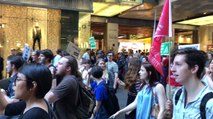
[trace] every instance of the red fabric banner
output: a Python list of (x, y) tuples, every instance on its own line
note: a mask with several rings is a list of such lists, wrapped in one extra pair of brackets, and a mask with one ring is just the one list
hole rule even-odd
[(154, 41), (152, 45), (152, 49), (151, 47), (150, 53), (148, 57), (148, 59), (150, 63), (151, 64), (152, 64), (159, 73), (163, 76), (164, 76), (162, 69), (161, 59), (160, 50), (162, 41), (162, 37), (156, 37), (155, 36)]
[(160, 51), (162, 42), (162, 38), (166, 36), (171, 36), (170, 33), (172, 32), (168, 31), (172, 29), (168, 27), (171, 27), (170, 23), (171, 21), (171, 13), (170, 15), (171, 10), (169, 9), (171, 9), (170, 5), (170, 0), (166, 0), (163, 8), (159, 22), (155, 33), (154, 38), (150, 52), (149, 56), (148, 57), (149, 62), (151, 63), (162, 76), (164, 76), (162, 69), (161, 58)]

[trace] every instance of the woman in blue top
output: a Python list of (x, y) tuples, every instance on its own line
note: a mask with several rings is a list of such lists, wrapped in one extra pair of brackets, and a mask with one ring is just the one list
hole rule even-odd
[[(118, 115), (122, 113), (130, 111), (136, 108), (136, 119), (155, 119), (155, 117), (151, 115), (151, 113), (152, 107), (154, 103), (154, 99), (155, 99), (155, 102), (159, 104), (160, 109), (158, 114), (156, 118), (158, 119), (162, 119), (163, 117), (163, 112), (165, 108), (165, 104), (166, 100), (165, 90), (162, 84), (156, 82), (157, 77), (157, 73), (153, 66), (151, 64), (147, 63), (142, 65), (139, 72), (140, 78), (142, 80), (145, 82), (141, 91), (139, 92), (138, 93), (135, 100), (130, 104), (126, 107), (120, 110), (113, 115), (112, 114), (111, 118), (115, 118)], [(154, 95), (155, 95), (156, 98), (154, 98)]]
[(95, 97), (96, 101), (96, 105), (93, 111), (93, 113), (91, 117), (91, 119), (108, 119), (109, 116), (108, 116), (105, 108), (104, 107), (103, 102), (108, 99), (107, 92), (107, 90), (105, 86), (106, 84), (104, 80), (102, 79), (103, 71), (100, 66), (94, 66), (91, 71), (91, 76), (96, 82), (96, 86), (94, 88)]

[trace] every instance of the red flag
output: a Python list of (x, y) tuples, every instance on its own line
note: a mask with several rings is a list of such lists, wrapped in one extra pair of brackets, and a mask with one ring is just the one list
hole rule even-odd
[(171, 14), (171, 7), (170, 0), (166, 0), (162, 11), (160, 19), (158, 24), (157, 29), (155, 33), (154, 38), (150, 52), (149, 56), (148, 57), (149, 62), (151, 63), (162, 76), (164, 76), (162, 69), (161, 60), (160, 52), (162, 40), (163, 37), (167, 36), (171, 37), (172, 36), (171, 21), (172, 21)]

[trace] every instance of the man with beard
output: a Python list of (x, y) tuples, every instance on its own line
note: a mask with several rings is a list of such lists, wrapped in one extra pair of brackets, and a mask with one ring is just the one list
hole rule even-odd
[(61, 77), (61, 80), (57, 80), (57, 86), (49, 91), (46, 95), (45, 98), (49, 103), (54, 103), (54, 109), (56, 116), (60, 119), (77, 119), (75, 112), (76, 106), (77, 106), (78, 94), (79, 93), (78, 90), (79, 86), (78, 84), (78, 80), (82, 80), (80, 73), (78, 71), (78, 64), (76, 59), (72, 56), (65, 56), (60, 59), (56, 67), (56, 75), (57, 77)]

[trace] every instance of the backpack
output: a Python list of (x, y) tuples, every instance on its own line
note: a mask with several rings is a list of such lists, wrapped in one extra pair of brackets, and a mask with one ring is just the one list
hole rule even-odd
[(77, 107), (75, 108), (75, 112), (77, 113), (75, 113), (78, 119), (85, 119), (90, 118), (93, 112), (93, 110), (95, 106), (95, 100), (94, 96), (90, 91), (86, 89), (84, 84), (82, 82), (78, 81), (79, 87), (78, 103)]
[[(200, 107), (200, 111), (201, 119), (206, 119), (206, 109), (205, 111), (206, 104), (208, 101), (209, 100), (212, 98), (213, 98), (213, 92), (208, 92), (210, 93), (205, 94), (201, 101)], [(175, 105), (176, 105), (179, 99), (182, 92), (182, 89), (179, 89), (176, 94), (175, 97)]]
[(103, 102), (104, 108), (105, 108), (107, 113), (109, 116), (114, 114), (115, 113), (120, 110), (120, 109), (117, 96), (116, 97), (115, 92), (111, 91), (110, 90), (106, 85), (104, 85), (107, 91), (108, 99), (104, 101)]

